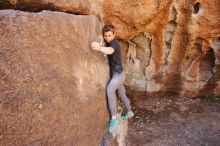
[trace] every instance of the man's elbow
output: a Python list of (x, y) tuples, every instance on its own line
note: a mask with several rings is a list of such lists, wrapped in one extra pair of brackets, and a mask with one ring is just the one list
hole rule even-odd
[(109, 50), (109, 54), (113, 54), (114, 50), (115, 49), (111, 48)]

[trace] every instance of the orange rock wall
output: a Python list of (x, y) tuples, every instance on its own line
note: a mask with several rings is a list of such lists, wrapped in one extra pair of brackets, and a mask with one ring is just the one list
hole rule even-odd
[[(134, 90), (144, 91), (149, 95), (176, 95), (197, 96), (207, 94), (217, 94), (218, 82), (217, 76), (218, 72), (218, 52), (220, 40), (220, 0), (207, 1), (203, 0), (192, 1), (188, 0), (180, 1), (175, 0), (157, 1), (152, 0), (148, 1), (130, 1), (124, 0), (116, 2), (110, 0), (104, 2), (103, 6), (104, 10), (104, 22), (114, 24), (117, 30), (117, 35), (121, 42), (122, 49), (126, 50), (124, 56), (124, 61), (127, 71), (127, 86)], [(209, 88), (214, 88), (214, 91), (209, 90)]]

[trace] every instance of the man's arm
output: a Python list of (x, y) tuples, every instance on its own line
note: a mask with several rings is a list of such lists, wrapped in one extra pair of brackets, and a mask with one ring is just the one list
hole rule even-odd
[(111, 47), (102, 47), (101, 45), (100, 49), (100, 53), (101, 52), (105, 54), (112, 54), (114, 51), (115, 50)]
[(104, 47), (100, 45), (101, 44), (97, 42), (93, 42), (91, 45), (92, 49), (97, 50), (95, 51), (99, 51), (105, 54), (112, 54), (114, 51), (115, 50), (111, 47)]

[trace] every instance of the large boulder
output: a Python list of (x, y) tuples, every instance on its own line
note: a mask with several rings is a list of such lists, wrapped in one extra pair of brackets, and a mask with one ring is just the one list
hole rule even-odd
[(79, 146), (92, 145), (94, 146), (99, 144), (108, 125), (108, 112), (106, 104), (106, 94), (105, 89), (109, 76), (109, 71), (107, 61), (103, 54), (93, 51), (90, 47), (90, 43), (94, 40), (98, 41), (102, 26), (99, 20), (93, 16), (79, 16), (67, 14), (60, 12), (43, 11), (38, 13), (32, 13), (13, 10), (1, 10), (0, 13), (0, 107), (1, 114), (0, 127), (0, 145), (75, 145)]

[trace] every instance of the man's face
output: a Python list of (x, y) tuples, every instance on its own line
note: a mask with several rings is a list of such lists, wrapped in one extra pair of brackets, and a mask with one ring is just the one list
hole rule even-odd
[(108, 32), (104, 32), (104, 38), (107, 43), (109, 43), (114, 39), (115, 35), (112, 31), (106, 31)]

